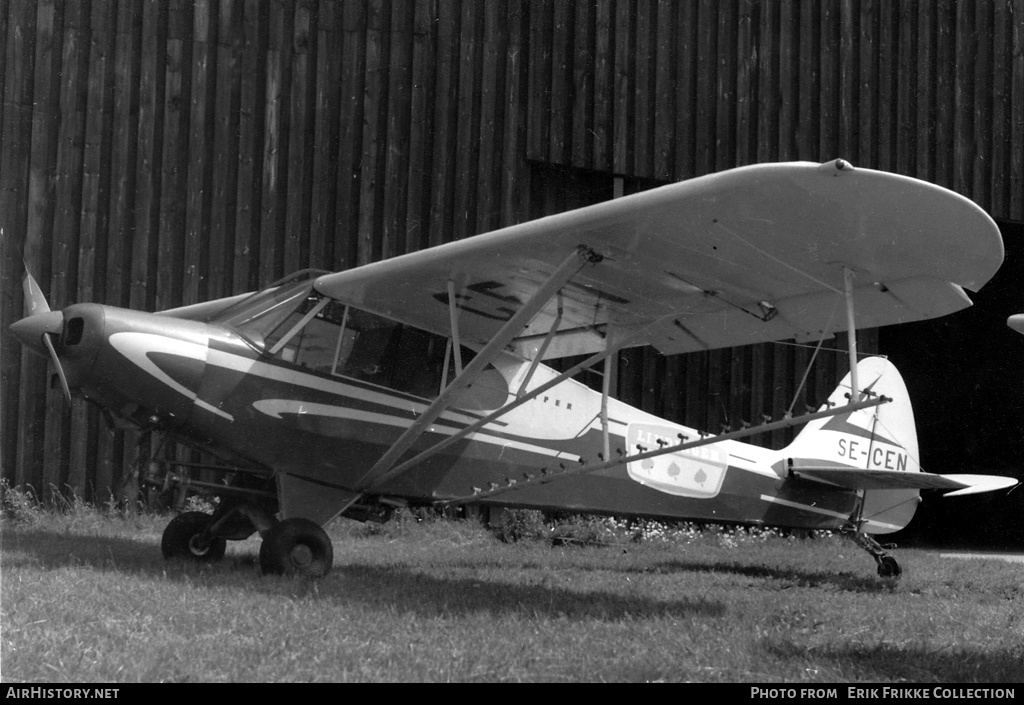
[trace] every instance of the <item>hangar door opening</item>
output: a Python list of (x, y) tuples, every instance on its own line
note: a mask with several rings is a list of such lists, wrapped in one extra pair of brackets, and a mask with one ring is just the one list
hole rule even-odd
[[(976, 293), (968, 292), (975, 305), (956, 314), (932, 320), (883, 328), (879, 331), (879, 351), (894, 363), (904, 376), (914, 408), (923, 470), (930, 472), (994, 474), (1013, 476), (1024, 481), (1024, 337), (1006, 326), (1008, 316), (1024, 312), (1024, 223), (999, 223), (1005, 246), (1005, 262), (986, 286)], [(944, 499), (928, 492), (909, 527), (899, 534), (909, 543), (972, 547), (1024, 548), (1024, 485), (1017, 488), (970, 497)]]

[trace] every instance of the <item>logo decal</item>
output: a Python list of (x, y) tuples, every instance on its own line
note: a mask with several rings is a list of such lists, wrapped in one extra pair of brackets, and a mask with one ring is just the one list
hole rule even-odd
[[(627, 463), (627, 473), (635, 481), (665, 493), (680, 496), (705, 499), (715, 497), (720, 491), (727, 467), (727, 454), (714, 445), (707, 445)], [(668, 426), (632, 422), (627, 429), (627, 443), (632, 450), (639, 446), (653, 451), (661, 445), (674, 445), (679, 443), (678, 437), (679, 429)]]

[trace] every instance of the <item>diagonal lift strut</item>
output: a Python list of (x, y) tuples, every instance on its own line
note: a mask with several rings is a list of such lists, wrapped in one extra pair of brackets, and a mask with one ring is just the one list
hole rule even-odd
[(593, 265), (601, 261), (601, 256), (589, 248), (581, 245), (561, 263), (529, 299), (503, 326), (430, 405), (401, 435), (360, 480), (357, 484), (360, 490), (367, 490), (380, 485), (399, 473), (403, 467), (395, 468), (397, 462), (429, 428), (431, 424), (455, 402), (458, 397), (530, 322), (566, 284), (587, 265)]

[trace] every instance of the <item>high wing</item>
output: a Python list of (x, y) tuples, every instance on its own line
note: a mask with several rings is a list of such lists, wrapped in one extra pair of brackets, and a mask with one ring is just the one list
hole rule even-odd
[[(785, 339), (816, 339), (847, 327), (843, 316), (844, 268), (854, 272), (858, 329), (941, 316), (971, 305), (961, 286), (975, 291), (993, 275), (1003, 260), (1002, 238), (994, 222), (971, 201), (949, 190), (908, 177), (853, 167), (841, 159), (823, 164), (804, 162), (752, 165), (689, 180), (318, 278), (315, 289), (334, 298), (442, 335), (451, 331), (449, 300), (453, 294), (463, 343), (483, 346), (573, 250), (581, 247), (596, 255), (597, 265), (584, 267), (515, 337), (509, 347), (526, 358), (552, 358), (600, 351), (607, 346), (606, 336), (631, 336), (630, 345), (652, 345), (667, 354)], [(553, 341), (542, 351), (542, 342), (553, 328)]]

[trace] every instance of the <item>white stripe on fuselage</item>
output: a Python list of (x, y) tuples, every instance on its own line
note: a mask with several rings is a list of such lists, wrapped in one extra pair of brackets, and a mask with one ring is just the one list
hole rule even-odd
[[(256, 401), (253, 405), (258, 411), (276, 418), (282, 418), (282, 414), (310, 415), (333, 418), (340, 418), (405, 428), (412, 424), (413, 420), (378, 413), (338, 406), (285, 399), (265, 399)], [(467, 435), (468, 439), (487, 443), (505, 448), (513, 448), (555, 457), (563, 457), (577, 462), (580, 456), (566, 453), (538, 445), (502, 438), (478, 432)], [(433, 423), (427, 430), (434, 433), (454, 436), (460, 429)]]
[(232, 421), (233, 416), (200, 399), (195, 391), (189, 389), (172, 378), (149, 358), (148, 353), (152, 352), (163, 353), (203, 361), (206, 357), (207, 348), (203, 345), (155, 334), (135, 332), (119, 332), (111, 335), (109, 339), (112, 346), (141, 369), (166, 385), (190, 399), (199, 407)]

